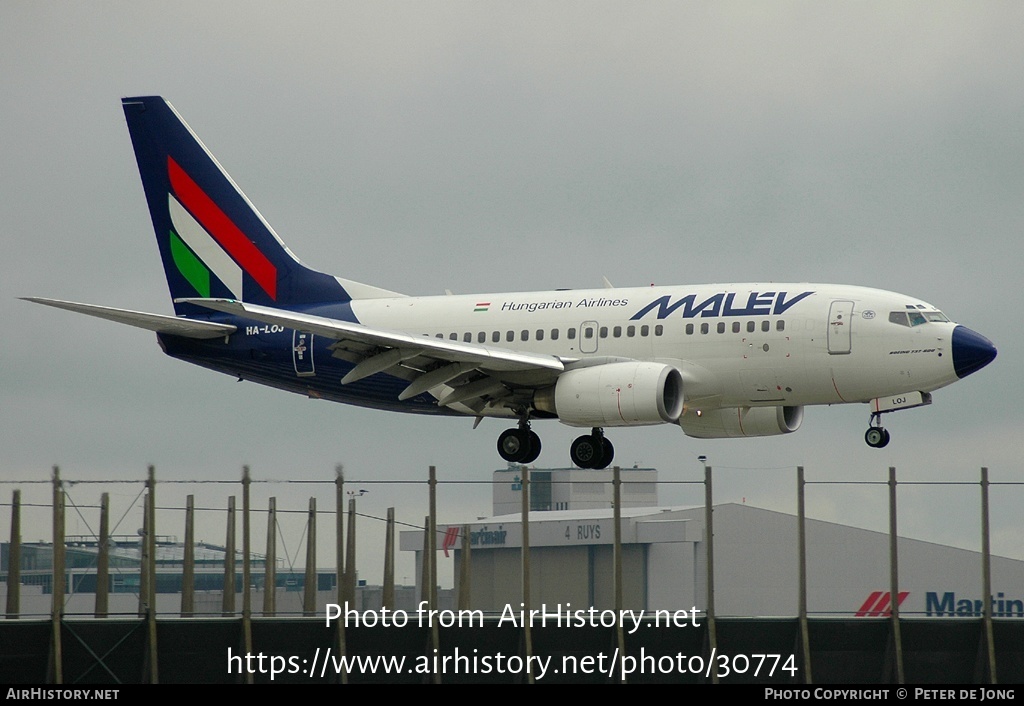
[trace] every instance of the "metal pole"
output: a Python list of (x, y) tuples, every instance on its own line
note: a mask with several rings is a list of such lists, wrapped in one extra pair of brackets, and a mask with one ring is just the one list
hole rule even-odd
[[(345, 595), (347, 591), (347, 578), (345, 570), (345, 559), (344, 528), (345, 524), (344, 505), (344, 477), (342, 464), (336, 464), (336, 521), (335, 525), (336, 533), (336, 574), (335, 578), (336, 586), (335, 594), (337, 603), (344, 605), (347, 601)], [(345, 620), (335, 621), (336, 637), (336, 648), (340, 656), (345, 656), (347, 652), (347, 639), (345, 625)], [(343, 668), (338, 671), (338, 679), (341, 684), (348, 684), (347, 669)]]
[(147, 652), (149, 665), (149, 684), (158, 684), (158, 665), (156, 615), (156, 524), (155, 488), (156, 488), (155, 467), (151, 464), (148, 469), (147, 485), (148, 489), (147, 496), (148, 531), (145, 539), (148, 549), (148, 566), (147, 573), (149, 577), (147, 599)]
[[(709, 649), (709, 655), (717, 652), (717, 633), (715, 613), (714, 562), (713, 501), (712, 468), (705, 463), (705, 507), (706, 527), (705, 532), (707, 575), (706, 579), (707, 595), (707, 614)], [(718, 669), (711, 669), (711, 680), (713, 684), (718, 684)]]
[[(436, 559), (437, 523), (436, 493), (437, 489), (436, 466), (429, 466), (429, 509), (430, 523), (429, 527), (430, 543), (430, 582), (429, 587), (430, 603), (431, 609), (437, 609), (437, 563)], [(438, 646), (435, 640), (435, 647)]]
[(222, 602), (222, 617), (230, 617), (234, 615), (235, 609), (235, 561), (236, 557), (235, 528), (235, 496), (229, 496), (228, 502), (225, 555), (224, 562), (224, 576)]
[(804, 673), (804, 683), (809, 684), (813, 683), (811, 665), (807, 608), (807, 584), (806, 539), (805, 491), (806, 487), (803, 466), (797, 466), (798, 516), (798, 547), (799, 585), (799, 616), (801, 649), (803, 653)]
[(306, 559), (303, 610), (305, 616), (314, 616), (316, 611), (317, 576), (316, 571), (316, 497), (311, 497), (309, 501), (307, 532)]
[(51, 632), (50, 683), (63, 684), (61, 628), (63, 613), (65, 574), (64, 558), (65, 552), (64, 525), (64, 506), (65, 500), (58, 466), (54, 466), (52, 483), (53, 487), (53, 556), (52, 579)]
[[(522, 481), (521, 500), (522, 541), (521, 554), (522, 594), (523, 604), (522, 608), (524, 616), (530, 616), (531, 596), (530, 586), (531, 582), (530, 563), (529, 521), (530, 499), (530, 486), (529, 471), (526, 466), (522, 466), (520, 472)], [(523, 623), (522, 630), (527, 668), (527, 679), (529, 684), (535, 683), (532, 667), (532, 640), (531, 621), (527, 618)]]
[(20, 581), (21, 559), (21, 536), (20, 529), (21, 495), (20, 489), (13, 490), (11, 528), (8, 558), (8, 572), (6, 606), (6, 619), (17, 619), (20, 614)]
[[(616, 615), (623, 616), (622, 538), (621, 525), (621, 468), (616, 464), (613, 468), (613, 504), (614, 526), (613, 564), (614, 570), (614, 598)], [(616, 621), (616, 637), (619, 654), (625, 656), (625, 643), (623, 622), (621, 619)], [(620, 683), (626, 683), (626, 678), (620, 673)]]
[(386, 516), (385, 539), (384, 570), (382, 596), (382, 608), (395, 609), (395, 603), (395, 507), (388, 507)]
[(264, 617), (274, 616), (276, 611), (276, 497), (271, 497), (269, 501), (267, 525), (267, 544), (264, 571), (264, 590), (263, 613)]
[[(242, 484), (243, 502), (243, 551), (242, 564), (243, 568), (242, 585), (242, 598), (243, 602), (242, 613), (243, 647), (244, 654), (249, 655), (252, 651), (251, 563), (250, 504), (250, 491), (251, 481), (249, 465), (244, 465), (243, 470)], [(246, 684), (253, 684), (253, 671), (246, 668), (245, 673)]]
[(190, 494), (186, 498), (185, 534), (182, 575), (181, 617), (191, 617), (194, 613), (194, 605), (195, 583), (194, 577), (195, 563), (194, 511), (194, 495)]
[(339, 463), (334, 469), (334, 530), (335, 598), (340, 605), (345, 603), (345, 545), (345, 468)]
[(345, 600), (354, 606), (356, 602), (357, 565), (356, 558), (356, 503), (354, 498), (349, 498), (347, 522), (348, 526), (345, 564), (346, 596)]
[(101, 510), (98, 553), (97, 558), (97, 573), (94, 618), (108, 618), (109, 604), (109, 563), (110, 549), (109, 544), (110, 540), (109, 533), (109, 493), (103, 492), (101, 496)]
[(149, 593), (149, 584), (151, 577), (149, 570), (149, 546), (148, 538), (152, 531), (149, 510), (148, 498), (144, 498), (143, 505), (143, 522), (142, 533), (140, 537), (139, 591), (138, 598), (138, 618), (146, 618), (146, 603)]
[(899, 619), (899, 597), (897, 520), (896, 469), (890, 466), (889, 471), (890, 551), (890, 598), (892, 635), (896, 669), (897, 683), (904, 684), (905, 680), (902, 647), (901, 631)]
[[(430, 466), (428, 483), (429, 491), (429, 524), (428, 528), (429, 566), (428, 572), (429, 580), (428, 593), (431, 610), (438, 610), (437, 579), (437, 549), (436, 544), (437, 532), (436, 497), (437, 482), (435, 466)], [(431, 655), (437, 655), (440, 648), (439, 625), (431, 616), (430, 624), (431, 630), (430, 634), (432, 651)], [(434, 672), (432, 676), (432, 682), (439, 685), (442, 681), (440, 673)]]
[(469, 524), (462, 526), (460, 561), (459, 610), (470, 610), (472, 605), (471, 594), (471, 529)]
[(981, 482), (982, 544), (983, 596), (983, 619), (985, 632), (986, 652), (990, 680), (990, 684), (997, 684), (997, 676), (994, 637), (992, 618), (992, 599), (991, 567), (989, 490), (988, 467), (981, 467)]

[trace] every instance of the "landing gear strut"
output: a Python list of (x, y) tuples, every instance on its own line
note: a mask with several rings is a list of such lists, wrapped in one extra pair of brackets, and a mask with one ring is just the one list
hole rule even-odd
[(520, 420), (518, 428), (505, 430), (499, 437), (497, 443), (498, 453), (505, 461), (524, 464), (532, 463), (539, 457), (541, 450), (541, 441), (538, 435), (530, 429), (530, 423), (526, 417)]
[(880, 425), (880, 414), (874, 411), (871, 415), (868, 429), (865, 433), (865, 440), (868, 445), (873, 448), (883, 448), (890, 442), (890, 433)]
[(570, 455), (573, 463), (580, 468), (589, 469), (603, 469), (610, 465), (614, 456), (614, 448), (610, 441), (604, 437), (603, 429), (594, 427), (590, 435), (580, 436), (572, 442), (570, 449)]

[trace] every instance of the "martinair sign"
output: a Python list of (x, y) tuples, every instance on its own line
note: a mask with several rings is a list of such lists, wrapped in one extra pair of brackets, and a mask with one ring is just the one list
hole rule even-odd
[[(931, 617), (983, 617), (985, 605), (983, 600), (978, 598), (969, 598), (952, 591), (941, 592), (929, 591), (925, 593), (925, 615)], [(873, 591), (855, 613), (855, 617), (887, 617), (892, 615), (890, 591)], [(1009, 617), (1020, 618), (1024, 617), (1024, 598), (1007, 598), (1002, 591), (990, 596), (989, 608), (991, 617)], [(911, 593), (907, 591), (900, 591), (897, 597), (897, 605), (902, 608), (905, 600)]]

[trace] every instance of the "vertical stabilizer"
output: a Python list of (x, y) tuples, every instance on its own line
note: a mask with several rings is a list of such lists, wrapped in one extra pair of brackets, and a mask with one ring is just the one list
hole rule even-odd
[[(297, 260), (173, 107), (160, 96), (126, 98), (122, 100), (172, 300), (184, 297), (222, 297), (286, 309), (321, 303), (343, 303), (353, 298), (337, 278), (309, 269)], [(174, 304), (178, 314), (188, 313), (189, 304)]]

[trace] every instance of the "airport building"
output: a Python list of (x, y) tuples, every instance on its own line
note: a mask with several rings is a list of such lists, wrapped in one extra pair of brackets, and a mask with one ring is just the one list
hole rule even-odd
[[(531, 490), (540, 489), (531, 509), (529, 533), (532, 607), (612, 608), (614, 521), (611, 506), (611, 471), (548, 470), (531, 472)], [(624, 493), (621, 526), (624, 607), (635, 610), (704, 610), (707, 604), (707, 534), (704, 507), (656, 507), (656, 470), (637, 469), (637, 485), (645, 498), (655, 494), (655, 503), (646, 507), (630, 506)], [(717, 616), (796, 616), (799, 612), (798, 520), (795, 515), (736, 503), (713, 506), (715, 606)], [(1024, 618), (1024, 561), (992, 556), (992, 596), (982, 596), (982, 553), (899, 536), (897, 544), (900, 612), (902, 616), (980, 617), (985, 601), (991, 601), (994, 618)], [(890, 608), (890, 538), (888, 534), (815, 519), (805, 520), (808, 612), (811, 616), (862, 617), (888, 615)], [(498, 612), (521, 604), (522, 490), (514, 469), (494, 473), (494, 508), (502, 512), (470, 521), (470, 605), (476, 609)], [(461, 524), (438, 526), (438, 574), (452, 570), (458, 594), (462, 553)], [(402, 532), (400, 548), (417, 552), (417, 567), (422, 563), (423, 532)], [(622, 470), (623, 489), (630, 487), (633, 469)], [(576, 499), (600, 500), (579, 508)], [(585, 491), (571, 486), (585, 482)]]

